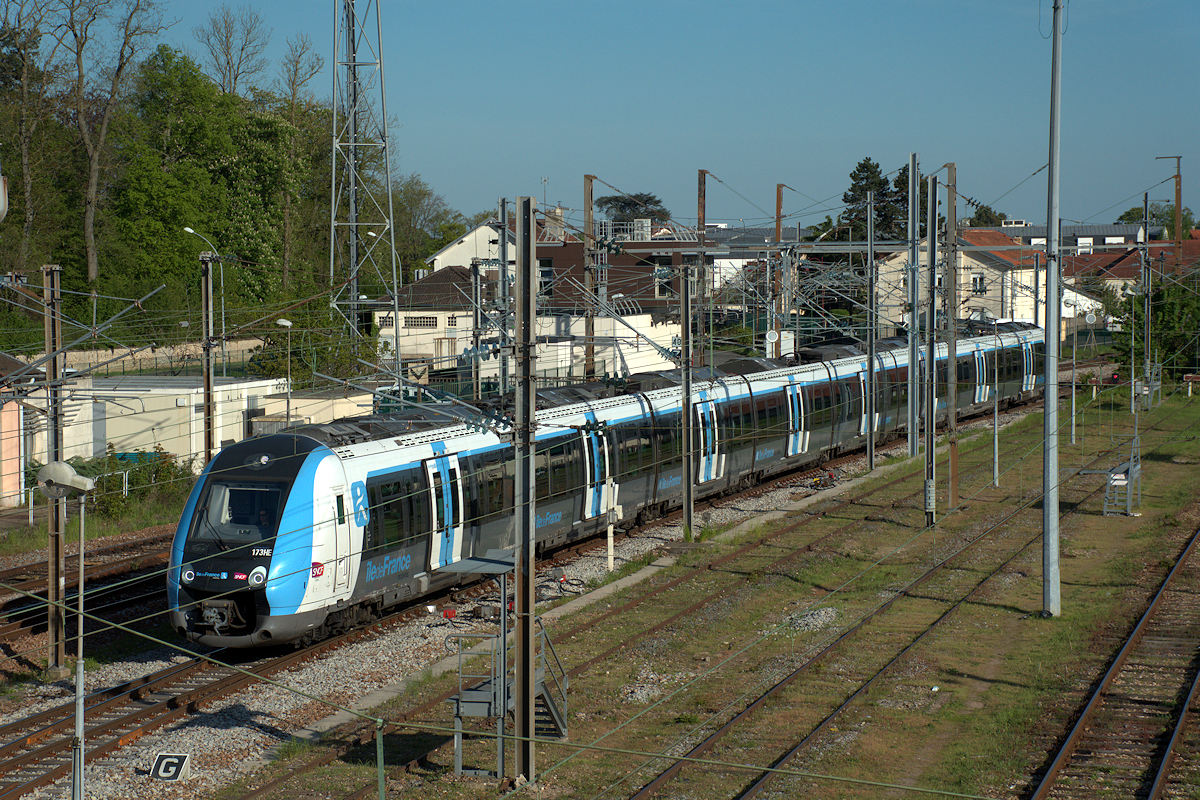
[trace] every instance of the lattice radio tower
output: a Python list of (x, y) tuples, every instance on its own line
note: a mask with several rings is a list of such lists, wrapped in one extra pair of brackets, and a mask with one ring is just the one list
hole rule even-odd
[[(393, 305), (393, 324), (398, 326), (398, 291), (402, 282), (399, 259), (395, 249), (390, 173), (391, 164), (387, 126), (386, 97), (381, 43), (382, 33), (378, 0), (334, 0), (335, 32), (334, 44), (331, 203), (330, 226), (330, 266), (331, 306), (345, 319), (355, 336), (370, 330), (370, 317), (361, 300), (360, 277), (379, 279), (377, 285), (389, 286)], [(395, 366), (399, 373), (399, 355)]]

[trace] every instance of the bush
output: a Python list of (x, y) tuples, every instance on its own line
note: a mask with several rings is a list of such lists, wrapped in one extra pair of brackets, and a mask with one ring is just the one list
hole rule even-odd
[[(89, 509), (98, 515), (111, 519), (121, 518), (133, 508), (151, 503), (163, 505), (182, 504), (193, 484), (192, 458), (180, 459), (156, 445), (152, 452), (138, 451), (118, 455), (110, 442), (106, 457), (74, 465), (81, 474), (96, 478), (96, 490), (90, 495)], [(128, 494), (123, 494), (124, 472), (128, 472)]]

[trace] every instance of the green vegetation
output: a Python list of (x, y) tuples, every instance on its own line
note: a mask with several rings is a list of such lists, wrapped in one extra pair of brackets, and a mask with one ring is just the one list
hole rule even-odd
[[(262, 52), (271, 33), (255, 11), (216, 10), (208, 28), (196, 31), (209, 56), (204, 67), (182, 51), (160, 43), (168, 23), (149, 2), (133, 8), (130, 19), (116, 15), (111, 3), (85, 0), (78, 14), (91, 25), (89, 41), (76, 46), (64, 4), (27, 0), (7, 7), (0, 30), (0, 147), (10, 186), (10, 212), (0, 227), (0, 271), (20, 273), (39, 286), (41, 264), (61, 264), (65, 314), (74, 320), (103, 320), (161, 284), (166, 287), (109, 332), (123, 344), (173, 344), (200, 329), (200, 252), (209, 245), (182, 230), (188, 225), (218, 246), (222, 259), (220, 283), (229, 330), (258, 319), (268, 307), (280, 307), (329, 289), (328, 258), (331, 107), (313, 94), (312, 80), (323, 64), (305, 37), (292, 40), (281, 63), (270, 66), (258, 56), (232, 66), (211, 33), (228, 21), (235, 51), (242, 36)], [(395, 204), (396, 245), (406, 270), (420, 265), (425, 257), (461, 235), (474, 220), (453, 209), (417, 174), (393, 175), (389, 166), (367, 158), (361, 166), (360, 203)], [(43, 344), (40, 308), (30, 304), (0, 308), (0, 351), (35, 351)], [(327, 302), (288, 311), (298, 329), (320, 336), (330, 325)], [(326, 373), (328, 361), (353, 365), (354, 357), (308, 346)], [(363, 276), (359, 291), (375, 297), (385, 289), (374, 273)], [(79, 72), (71, 47), (84, 48)], [(277, 331), (269, 331), (268, 345), (282, 345)]]

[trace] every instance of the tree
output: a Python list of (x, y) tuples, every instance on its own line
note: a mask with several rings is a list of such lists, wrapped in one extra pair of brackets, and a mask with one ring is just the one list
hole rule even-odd
[(262, 56), (269, 44), (271, 32), (259, 14), (248, 7), (243, 7), (235, 13), (228, 5), (223, 5), (211, 14), (207, 24), (194, 29), (195, 38), (205, 48), (215, 78), (223, 93), (238, 94), (239, 83), (261, 73), (266, 67), (268, 61)]
[(460, 237), (466, 230), (466, 219), (456, 211), (417, 174), (413, 173), (393, 181), (392, 189), (393, 209), (397, 252), (408, 275), (411, 276), (413, 269), (423, 266), (424, 259), (436, 252), (446, 244)]
[(56, 91), (62, 67), (58, 59), (58, 45), (53, 43), (48, 52), (43, 52), (42, 43), (49, 9), (45, 0), (13, 0), (4, 6), (5, 17), (0, 24), (0, 93), (15, 95), (15, 103), (11, 110), (17, 119), (7, 127), (16, 131), (21, 171), (22, 232), (14, 266), (24, 269), (28, 267), (31, 252), (35, 220), (39, 203), (34, 192), (35, 171), (40, 171), (52, 139), (40, 134), (43, 123), (55, 124), (52, 115), (56, 108), (51, 95)]
[[(907, 239), (907, 205), (909, 172), (907, 163), (902, 166), (892, 184), (892, 195), (898, 208), (903, 210), (903, 218), (896, 219), (896, 230), (895, 237), (901, 239)], [(927, 217), (928, 183), (918, 174), (918, 239), (923, 239), (927, 233), (926, 221)], [(943, 226), (945, 219), (939, 211), (938, 218), (939, 227)]]
[[(1149, 205), (1149, 221), (1151, 226), (1163, 226), (1165, 239), (1174, 239), (1175, 207), (1174, 203), (1154, 202)], [(1117, 218), (1116, 223), (1141, 224), (1143, 220), (1143, 206), (1136, 206), (1123, 213)], [(1183, 238), (1187, 238), (1190, 232), (1194, 227), (1194, 219), (1192, 210), (1185, 206), (1182, 210), (1182, 218)]]
[(1006, 213), (996, 211), (989, 206), (985, 204), (977, 207), (974, 214), (966, 221), (968, 226), (975, 227), (998, 227), (1007, 217)]
[(650, 218), (653, 223), (662, 223), (671, 219), (671, 214), (656, 195), (649, 193), (636, 193), (604, 196), (595, 199), (594, 204), (612, 221), (629, 222), (639, 218)]
[(861, 240), (867, 239), (867, 196), (869, 191), (874, 192), (875, 200), (874, 226), (876, 239), (903, 237), (904, 220), (903, 207), (907, 189), (905, 184), (904, 193), (897, 197), (882, 172), (879, 164), (869, 157), (864, 157), (849, 174), (851, 182), (850, 188), (843, 194), (843, 202), (846, 207), (842, 215), (842, 222), (848, 225), (851, 238)]
[[(313, 50), (312, 42), (305, 34), (287, 40), (288, 49), (282, 61), (280, 69), (280, 80), (286, 105), (287, 120), (297, 134), (299, 130), (302, 106), (311, 102), (305, 92), (305, 87), (323, 67), (323, 58)], [(293, 182), (285, 188), (283, 198), (282, 267), (282, 285), (286, 289), (289, 283), (292, 252), (294, 206), (298, 199), (299, 186)], [(289, 165), (295, 168), (298, 155), (297, 136), (293, 135), (289, 140), (288, 153)]]
[[(74, 79), (70, 94), (79, 135), (87, 157), (87, 176), (84, 200), (83, 230), (88, 282), (95, 282), (99, 273), (95, 224), (100, 182), (100, 169), (108, 133), (129, 66), (141, 48), (143, 40), (163, 30), (154, 0), (126, 0), (118, 7), (115, 0), (55, 0), (60, 18), (55, 31), (56, 37), (74, 63)], [(119, 42), (112, 60), (102, 65), (95, 62), (93, 43), (111, 17), (113, 41)]]

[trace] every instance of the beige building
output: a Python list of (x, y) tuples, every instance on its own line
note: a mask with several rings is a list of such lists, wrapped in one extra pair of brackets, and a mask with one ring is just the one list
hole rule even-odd
[[(994, 230), (969, 228), (960, 232), (957, 263), (959, 307), (956, 316), (1045, 323), (1047, 295), (1043, 251), (1023, 246), (1014, 239)], [(894, 254), (879, 262), (878, 300), (882, 331), (886, 335), (899, 334), (909, 318), (908, 299), (908, 253)], [(1060, 312), (1064, 321), (1091, 313), (1102, 316), (1101, 301), (1064, 283)], [(928, 303), (927, 240), (919, 244), (918, 296), (922, 308)], [(939, 268), (937, 279), (941, 287), (945, 276)], [(942, 261), (944, 251), (939, 250), (934, 262)]]

